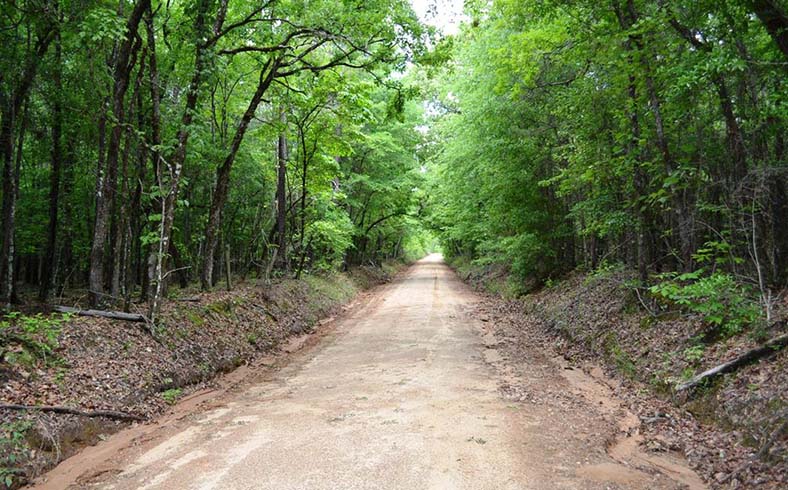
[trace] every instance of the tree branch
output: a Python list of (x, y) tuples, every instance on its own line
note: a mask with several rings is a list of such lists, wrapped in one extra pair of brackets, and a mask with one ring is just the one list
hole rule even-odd
[(0, 404), (0, 410), (31, 411), (51, 412), (54, 413), (75, 415), (93, 418), (97, 418), (101, 417), (119, 420), (132, 421), (145, 421), (143, 417), (128, 413), (110, 410), (104, 410), (88, 411), (62, 406), (48, 406), (5, 404)]

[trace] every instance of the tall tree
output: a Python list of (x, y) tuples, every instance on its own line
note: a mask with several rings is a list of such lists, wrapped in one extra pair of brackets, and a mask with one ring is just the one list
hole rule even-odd
[(53, 275), (56, 265), (55, 260), (57, 248), (57, 238), (61, 173), (63, 153), (62, 148), (63, 104), (64, 88), (62, 82), (62, 41), (58, 31), (55, 40), (55, 56), (52, 82), (53, 80), (51, 138), (52, 142), (50, 177), (48, 223), (47, 238), (39, 295), (40, 301), (46, 301), (52, 286)]
[(111, 205), (115, 196), (120, 148), (125, 120), (125, 97), (129, 84), (130, 76), (136, 62), (136, 53), (140, 46), (139, 41), (138, 28), (145, 12), (150, 9), (150, 0), (139, 0), (134, 6), (126, 22), (123, 38), (119, 44), (112, 71), (113, 86), (110, 104), (112, 115), (112, 125), (104, 165), (98, 169), (98, 175), (96, 193), (96, 209), (90, 258), (89, 286), (90, 302), (94, 307), (106, 302), (104, 266), (107, 258), (105, 247), (111, 215)]
[[(198, 275), (208, 286), (214, 279), (213, 263), (245, 275), (256, 267), (262, 277), (272, 240), (283, 242), (282, 263), (296, 263), (298, 272), (337, 267), (355, 234), (346, 210), (342, 182), (353, 179), (336, 157), (350, 155), (351, 143), (362, 136), (369, 87), (381, 82), (421, 48), (423, 32), (406, 0), (288, 2), (269, 0), (252, 5), (219, 0), (198, 0), (186, 5), (139, 0), (112, 5), (100, 2), (66, 3), (10, 2), (0, 16), (0, 94), (4, 179), (4, 250), (0, 272), (4, 301), (13, 296), (15, 280), (23, 283), (21, 301), (33, 290), (43, 299), (71, 288), (86, 288), (91, 304), (134, 310), (136, 300), (146, 301), (150, 320), (156, 321), (169, 278), (177, 274), (181, 287)], [(291, 135), (310, 100), (324, 100), (329, 87), (345, 99), (306, 124), (280, 166), (274, 151), (279, 132)], [(278, 122), (277, 106), (286, 106), (290, 119)], [(278, 224), (276, 213), (278, 174), (282, 175)], [(230, 252), (220, 263), (215, 258), (219, 247)]]
[[(26, 122), (22, 108), (30, 93), (39, 67), (57, 31), (50, 11), (37, 5), (30, 5), (30, 9), (21, 10), (23, 18), (15, 19), (12, 32), (18, 36), (27, 37), (28, 42), (20, 60), (6, 59), (8, 71), (1, 79), (0, 100), (2, 107), (2, 122), (0, 126), (0, 143), (3, 161), (2, 188), (2, 249), (0, 249), (0, 299), (8, 305), (14, 300), (15, 289), (14, 282), (16, 215), (17, 201), (19, 190), (19, 177), (14, 157), (17, 151), (21, 160), (21, 150), (16, 142), (19, 133), (23, 134)], [(15, 72), (13, 65), (15, 61), (20, 61), (22, 68), (17, 77), (11, 77)]]

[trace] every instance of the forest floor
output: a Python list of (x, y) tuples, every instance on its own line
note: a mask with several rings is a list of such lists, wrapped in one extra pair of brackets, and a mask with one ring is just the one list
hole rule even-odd
[(701, 489), (707, 487), (671, 446), (656, 454), (645, 450), (639, 432), (645, 421), (632, 412), (598, 368), (585, 371), (555, 356), (539, 337), (526, 342), (507, 320), (490, 321), (491, 303), (472, 291), (436, 256), (429, 256), (390, 283), (373, 290), (335, 320), (322, 324), (314, 334), (294, 342), (293, 353), (270, 358), (251, 367), (244, 378), (227, 380), (220, 395), (183, 401), (162, 419), (123, 431), (71, 458), (37, 481), (36, 490), (71, 488), (132, 489), (363, 489), (601, 489)]
[[(610, 394), (621, 401), (623, 409), (634, 415), (628, 443), (619, 439), (608, 441), (608, 453), (614, 455), (624, 447), (634, 447), (653, 457), (677, 452), (686, 457), (692, 467), (713, 489), (780, 489), (788, 486), (788, 412), (788, 353), (784, 349), (694, 391), (675, 393), (675, 384), (689, 376), (729, 360), (785, 332), (786, 303), (777, 305), (774, 324), (727, 338), (712, 336), (700, 318), (672, 313), (655, 318), (643, 310), (637, 297), (625, 286), (633, 279), (628, 271), (616, 270), (594, 275), (575, 274), (540, 291), (515, 299), (505, 299), (509, 279), (504, 269), (492, 267), (483, 268), (457, 263), (461, 276), (483, 294), (484, 300), (478, 304), (477, 311), (493, 334), (504, 343), (505, 357), (524, 366), (530, 365), (534, 345), (544, 345), (543, 353), (564, 367), (569, 378), (580, 371), (602, 382)], [(545, 403), (543, 394), (528, 381), (505, 389), (514, 397), (538, 404)]]

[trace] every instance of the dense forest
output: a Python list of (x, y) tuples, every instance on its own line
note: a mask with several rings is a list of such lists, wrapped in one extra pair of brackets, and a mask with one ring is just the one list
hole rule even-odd
[(199, 283), (204, 291), (238, 277), (299, 276), (303, 270), (323, 270), (419, 253), (422, 234), (416, 221), (423, 207), (422, 176), (416, 154), (421, 109), (391, 72), (403, 72), (406, 63), (423, 54), (430, 32), (421, 25), (407, 1), (319, 2), (198, 0), (181, 2), (4, 0), (0, 33), (0, 104), (2, 108), (2, 249), (0, 295), (6, 305), (50, 300), (69, 294), (93, 306), (128, 308), (130, 303), (144, 303), (153, 320), (169, 284)]
[(465, 2), (465, 19), (456, 35), (439, 37), (419, 21), (408, 2), (231, 2), (223, 0), (109, 2), (34, 1), (3, 2), (0, 91), (3, 167), (0, 297), (9, 305), (77, 295), (93, 306), (145, 304), (153, 318), (169, 285), (198, 283), (203, 291), (235, 278), (262, 278), (338, 268), (421, 253), (432, 231), (440, 238), (446, 255), (508, 265), (524, 291), (579, 267), (591, 270), (620, 263), (638, 271), (640, 285), (674, 299), (715, 290), (734, 296), (753, 295), (768, 318), (777, 291), (788, 284), (785, 74), (788, 70), (788, 16), (781, 2), (736, 0), (692, 2), (617, 0), (602, 2), (513, 0)]
[(465, 3), (467, 19), (458, 35), (442, 41), (434, 53), (446, 59), (430, 86), (432, 126), (428, 154), (437, 175), (430, 197), (431, 225), (439, 230), (447, 255), (470, 257), (480, 263), (507, 263), (525, 290), (579, 267), (589, 270), (621, 264), (638, 271), (640, 286), (650, 286), (652, 293), (699, 308), (714, 292), (723, 311), (741, 307), (744, 321), (754, 314), (739, 299), (753, 297), (753, 308), (768, 316), (779, 291), (788, 284), (788, 161), (786, 152), (788, 47), (788, 8), (779, 0), (638, 1), (634, 0), (574, 1), (498, 0)]

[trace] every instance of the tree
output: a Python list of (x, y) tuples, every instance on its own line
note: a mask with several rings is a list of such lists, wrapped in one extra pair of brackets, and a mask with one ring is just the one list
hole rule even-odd
[(136, 62), (136, 55), (140, 45), (137, 31), (144, 13), (150, 8), (150, 0), (139, 0), (134, 6), (126, 23), (124, 38), (119, 44), (113, 65), (113, 88), (111, 97), (112, 125), (106, 153), (106, 161), (99, 165), (96, 193), (96, 211), (90, 260), (89, 289), (92, 306), (97, 306), (105, 302), (105, 289), (104, 266), (106, 254), (105, 247), (110, 219), (111, 206), (117, 186), (118, 159), (125, 120), (125, 95), (128, 89), (131, 72)]
[(62, 58), (62, 43), (59, 34), (56, 34), (55, 45), (55, 53), (53, 80), (51, 137), (52, 141), (50, 180), (47, 241), (39, 297), (40, 301), (46, 301), (52, 284), (53, 273), (57, 243), (60, 185), (63, 153), (62, 148), (63, 111)]
[[(315, 76), (322, 72), (339, 67), (369, 69), (386, 61), (392, 62), (396, 42), (402, 39), (402, 33), (416, 33), (413, 19), (404, 15), (408, 11), (402, 2), (372, 2), (359, 9), (336, 8), (336, 2), (312, 4), (309, 9), (324, 15), (313, 17), (311, 13), (303, 22), (286, 21), (277, 26), (283, 12), (272, 8), (271, 17), (246, 17), (257, 21), (253, 33), (262, 37), (262, 44), (250, 44), (246, 37), (242, 46), (221, 49), (220, 54), (235, 56), (250, 54), (268, 57), (261, 67), (257, 88), (239, 122), (227, 156), (217, 170), (216, 181), (207, 228), (201, 279), (202, 289), (208, 289), (212, 283), (214, 257), (223, 208), (226, 202), (231, 169), (250, 122), (267, 90), (275, 80), (286, 80), (306, 71)], [(277, 229), (280, 260), (284, 259), (285, 245), (284, 207), (281, 198)], [(279, 165), (283, 168), (286, 157), (286, 143), (284, 133), (279, 136)], [(389, 8), (397, 14), (390, 22), (380, 24), (389, 13)], [(284, 172), (279, 171), (280, 187), (284, 185)], [(302, 198), (302, 206), (307, 202)]]
[[(40, 301), (83, 287), (91, 304), (128, 310), (146, 302), (146, 317), (155, 324), (172, 277), (183, 287), (199, 276), (207, 290), (217, 275), (264, 273), (273, 241), (279, 242), (279, 274), (300, 274), (339, 267), (358, 230), (349, 218), (344, 184), (358, 177), (343, 165), (369, 128), (372, 87), (390, 85), (388, 75), (423, 51), (425, 33), (405, 0), (290, 2), (271, 0), (254, 5), (215, 0), (174, 3), (141, 0), (133, 2), (10, 3), (0, 17), (0, 92), (3, 169), (3, 235), (0, 292), (7, 303), (15, 299), (15, 282), (22, 283), (20, 301), (32, 300), (29, 292), (35, 290)], [(397, 248), (386, 238), (389, 223), (402, 236), (411, 228), (397, 215), (370, 227), (379, 247)], [(412, 198), (405, 192), (391, 196), (383, 210), (410, 210)], [(381, 256), (370, 239), (368, 254)], [(227, 251), (224, 260), (216, 260), (216, 249)]]
[[(17, 197), (19, 192), (19, 164), (21, 160), (22, 150), (21, 146), (25, 135), (27, 110), (23, 110), (31, 90), (40, 65), (56, 33), (55, 20), (48, 8), (33, 3), (25, 8), (9, 10), (12, 30), (4, 32), (6, 50), (11, 52), (3, 52), (3, 74), (0, 78), (0, 105), (2, 105), (2, 124), (0, 124), (0, 144), (2, 148), (3, 165), (2, 188), (2, 249), (0, 249), (0, 298), (8, 305), (15, 299), (14, 268), (16, 258), (15, 239)], [(29, 42), (22, 42), (26, 37)], [(19, 16), (13, 19), (14, 14)]]
[(787, 180), (783, 138), (785, 116), (779, 113), (785, 94), (779, 32), (781, 10), (772, 2), (693, 2), (610, 0), (606, 2), (539, 2), (528, 0), (499, 0), (474, 13), (475, 17), (450, 44), (452, 60), (425, 72), (435, 110), (430, 125), (437, 150), (432, 152), (430, 174), (435, 176), (430, 222), (440, 235), (447, 253), (467, 255), (473, 260), (505, 264), (528, 287), (574, 268), (576, 261), (594, 269), (602, 260), (622, 262), (639, 270), (641, 286), (653, 282), (660, 272), (722, 266), (763, 290), (784, 284), (783, 235), (770, 224), (785, 211), (777, 189)]

